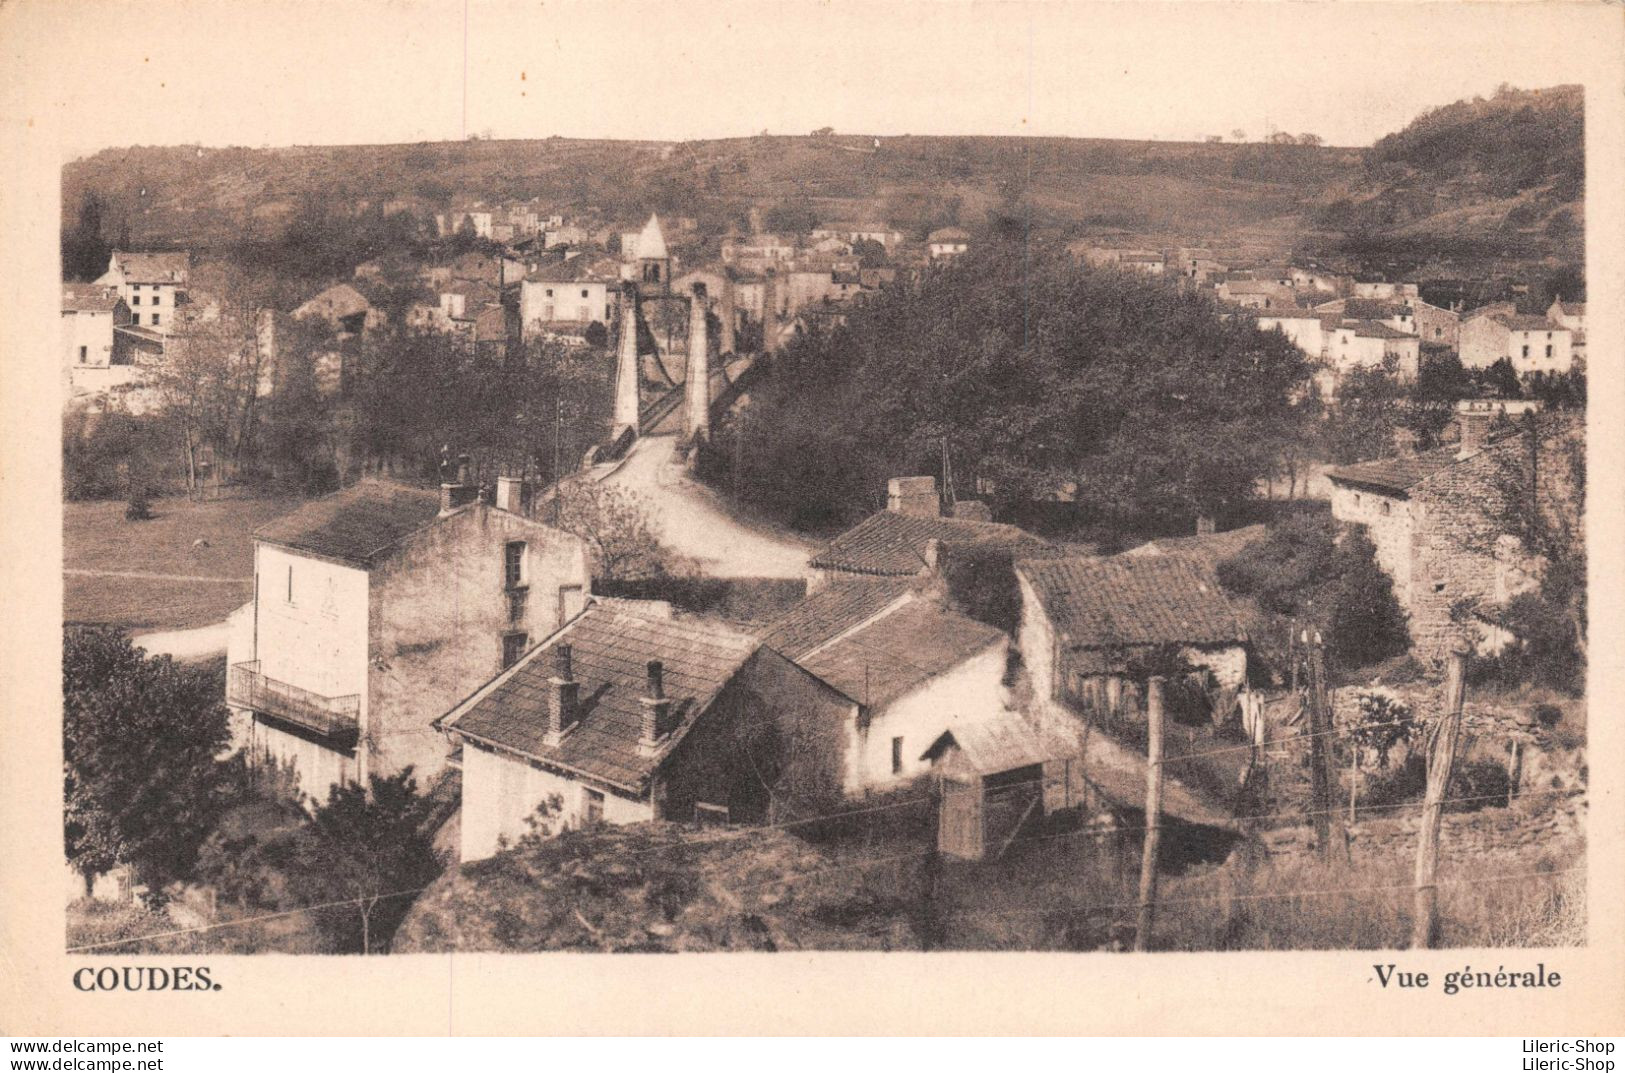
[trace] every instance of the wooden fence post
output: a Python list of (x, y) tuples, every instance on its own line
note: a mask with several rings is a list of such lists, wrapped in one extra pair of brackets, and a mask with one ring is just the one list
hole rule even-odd
[(1419, 827), (1414, 886), (1412, 948), (1427, 948), (1433, 945), (1436, 935), (1437, 892), (1436, 887), (1437, 855), (1443, 805), (1452, 772), (1464, 703), (1467, 651), (1459, 645), (1449, 653), (1445, 691), (1445, 709), (1431, 734), (1427, 765), (1426, 795)]
[(1159, 675), (1149, 679), (1147, 701), (1148, 753), (1145, 826), (1140, 875), (1138, 916), (1134, 944), (1135, 951), (1147, 951), (1153, 923), (1157, 880), (1157, 858), (1159, 849), (1163, 766), (1163, 695), (1164, 679)]
[(1334, 802), (1332, 788), (1333, 783), (1332, 744), (1329, 739), (1333, 729), (1333, 720), (1326, 680), (1323, 640), (1318, 631), (1306, 631), (1304, 639), (1309, 659), (1309, 721), (1311, 768), (1311, 793), (1317, 844), (1322, 859), (1329, 862), (1333, 859), (1340, 844), (1346, 857), (1348, 852), (1347, 837), (1341, 821), (1340, 810)]

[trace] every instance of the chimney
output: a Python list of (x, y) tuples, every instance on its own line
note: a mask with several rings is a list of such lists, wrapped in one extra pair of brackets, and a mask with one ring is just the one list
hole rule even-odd
[(888, 511), (913, 516), (926, 516), (935, 517), (940, 515), (940, 503), (936, 478), (931, 476), (891, 478), (888, 483)]
[(579, 683), (573, 678), (571, 645), (561, 644), (554, 647), (554, 674), (550, 677), (546, 708), (547, 720), (546, 735), (548, 744), (557, 744), (579, 719)]
[(441, 483), (441, 515), (447, 514), (475, 500), (479, 490), (470, 480), (470, 460), (468, 455), (459, 455), (455, 481)]
[(651, 660), (646, 664), (647, 678), (646, 695), (640, 698), (642, 708), (639, 747), (646, 754), (656, 750), (660, 739), (669, 729), (671, 702), (664, 694), (663, 681), (663, 666), (660, 660)]
[(1196, 535), (1210, 535), (1216, 532), (1216, 522), (1212, 515), (1203, 513), (1197, 516), (1195, 524), (1195, 529)]
[(953, 517), (962, 519), (992, 522), (991, 510), (987, 503), (979, 500), (956, 500), (953, 506)]
[(1464, 459), (1476, 454), (1482, 449), (1494, 418), (1493, 411), (1459, 411), (1456, 420), (1459, 436), (1457, 459)]
[(521, 515), (528, 514), (531, 500), (531, 489), (528, 481), (521, 477), (509, 476), (499, 476), (496, 481), (495, 506), (499, 509)]

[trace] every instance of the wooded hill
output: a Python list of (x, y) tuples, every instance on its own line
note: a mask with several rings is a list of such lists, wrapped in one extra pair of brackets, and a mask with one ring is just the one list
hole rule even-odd
[(1402, 130), (1382, 138), (1364, 153), (1362, 171), (1356, 180), (1329, 188), (1326, 201), (1314, 218), (1321, 250), (1346, 252), (1373, 266), (1431, 275), (1469, 275), (1487, 265), (1583, 264), (1584, 103), (1582, 86), (1567, 86), (1525, 91), (1503, 86), (1492, 98), (1461, 101), (1425, 113)]

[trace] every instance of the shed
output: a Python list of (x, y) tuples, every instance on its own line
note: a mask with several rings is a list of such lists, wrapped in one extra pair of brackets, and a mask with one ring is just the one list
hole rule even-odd
[(945, 854), (972, 860), (982, 859), (991, 848), (999, 856), (1030, 818), (1080, 803), (1075, 773), (1080, 769), (1073, 744), (1035, 730), (1012, 712), (1000, 715), (957, 720), (938, 736), (922, 755), (937, 775), (941, 800), (938, 829), (938, 849)]

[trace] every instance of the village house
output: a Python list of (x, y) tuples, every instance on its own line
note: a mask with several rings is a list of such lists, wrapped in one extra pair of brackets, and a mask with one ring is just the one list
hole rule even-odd
[(1220, 299), (1249, 309), (1290, 311), (1298, 309), (1296, 292), (1290, 287), (1271, 280), (1241, 279), (1227, 279), (1217, 285), (1217, 294)]
[(166, 334), (175, 326), (180, 306), (186, 303), (191, 258), (188, 252), (141, 253), (113, 251), (108, 270), (94, 282), (97, 286), (113, 286), (130, 311), (132, 324)]
[(1573, 361), (1584, 362), (1586, 355), (1586, 302), (1564, 302), (1559, 295), (1547, 310), (1547, 318), (1569, 330), (1571, 334), (1571, 353)]
[(621, 284), (620, 266), (611, 258), (592, 258), (581, 256), (541, 268), (531, 273), (521, 285), (519, 306), (522, 331), (526, 338), (565, 326), (577, 326), (583, 329), (594, 322), (609, 326), (618, 306)]
[(967, 231), (956, 227), (937, 229), (929, 234), (927, 241), (930, 259), (934, 261), (944, 261), (960, 256), (968, 251), (971, 237)]
[(1247, 675), (1247, 633), (1212, 573), (1196, 559), (1178, 554), (1139, 554), (1104, 558), (1068, 557), (1017, 562), (1016, 573), (1021, 598), (1020, 651), (1037, 699), (1066, 708), (1110, 712), (1137, 706), (1146, 673), (1169, 655), (1175, 655), (1212, 689), (1233, 694), (1243, 688)]
[[(1492, 442), (1487, 438), (1501, 408), (1481, 407), (1458, 411), (1459, 444), (1416, 455), (1359, 463), (1330, 470), (1333, 516), (1342, 521), (1365, 526), (1375, 546), (1377, 562), (1393, 581), (1394, 594), (1408, 615), (1413, 646), (1428, 658), (1440, 657), (1455, 634), (1451, 616), (1454, 605), (1497, 604), (1532, 586), (1537, 570), (1508, 528), (1509, 498), (1530, 485), (1529, 436), (1521, 432)], [(1547, 419), (1541, 432), (1535, 483), (1544, 510), (1572, 495), (1572, 474), (1565, 472), (1556, 443), (1584, 434), (1580, 421)]]
[(1485, 368), (1504, 358), (1509, 359), (1514, 370), (1521, 375), (1529, 373), (1567, 373), (1573, 364), (1573, 335), (1570, 329), (1543, 316), (1495, 312), (1488, 314), (1477, 313), (1461, 325), (1459, 347), (1462, 364), (1468, 368)]
[(294, 309), (291, 314), (295, 319), (314, 318), (326, 324), (336, 333), (343, 335), (358, 335), (367, 329), (381, 326), (385, 318), (356, 287), (348, 283), (340, 283), (321, 291)]
[(1323, 330), (1325, 337), (1325, 350), (1322, 356), (1327, 368), (1316, 378), (1324, 394), (1334, 397), (1342, 377), (1356, 368), (1388, 368), (1401, 381), (1415, 381), (1420, 369), (1420, 342), (1416, 336), (1397, 330), (1379, 321), (1342, 319), (1329, 315)]
[(233, 616), (228, 645), (227, 705), (233, 710), (238, 740), (255, 757), (266, 756), (296, 768), (304, 791), (321, 797), (331, 784), (394, 773), (411, 764), (424, 784), (443, 770), (446, 750), (431, 721), (581, 611), (589, 585), (587, 552), (581, 539), (528, 519), (521, 513), (522, 487), (516, 480), (499, 479), (495, 506), (479, 500), (464, 466), (457, 480), (436, 491), (371, 479), (305, 505), (255, 532), (254, 599)]
[(843, 578), (868, 577), (908, 578), (925, 576), (935, 570), (940, 552), (945, 548), (989, 550), (1032, 556), (1052, 550), (1051, 544), (1013, 525), (991, 522), (985, 504), (965, 500), (955, 504), (955, 515), (944, 517), (935, 477), (892, 478), (888, 484), (888, 506), (837, 537), (811, 560), (810, 592)]
[(833, 223), (814, 228), (810, 233), (810, 237), (815, 240), (836, 239), (851, 244), (866, 241), (879, 243), (889, 253), (902, 243), (905, 237), (902, 231), (877, 223)]
[(93, 285), (62, 284), (61, 335), (65, 369), (71, 373), (76, 370), (106, 369), (115, 364), (114, 330), (116, 326), (130, 323), (130, 310), (114, 287)]
[(1354, 282), (1352, 278), (1314, 266), (1291, 266), (1288, 270), (1288, 277), (1292, 286), (1299, 291), (1309, 291), (1324, 294), (1342, 294), (1352, 292)]
[(776, 796), (792, 792), (801, 801), (817, 803), (839, 800), (840, 727), (851, 719), (854, 703), (752, 638), (715, 622), (674, 616), (667, 604), (595, 599), (587, 610), (460, 702), (449, 706), (437, 725), (462, 748), (461, 860), (480, 860), (528, 832), (530, 818), (544, 807), (553, 830), (607, 823), (636, 823), (650, 820), (764, 822), (773, 814)]
[(1316, 359), (1322, 359), (1327, 354), (1328, 329), (1336, 322), (1336, 318), (1299, 308), (1287, 310), (1260, 312), (1255, 319), (1260, 331), (1278, 330), (1307, 356)]
[(1392, 282), (1380, 277), (1359, 276), (1354, 279), (1354, 297), (1386, 300), (1418, 297), (1419, 293), (1419, 284)]

